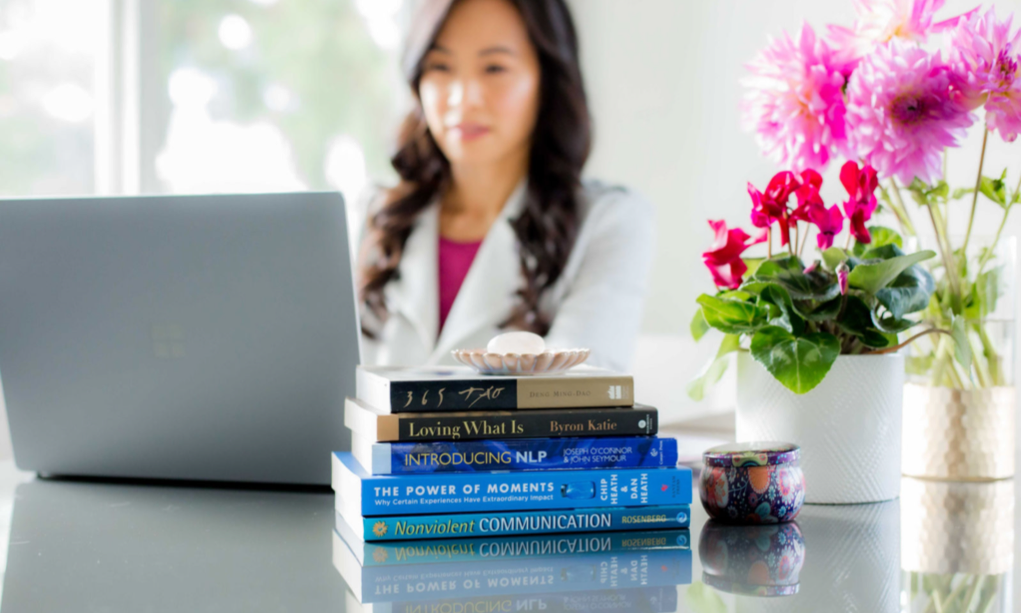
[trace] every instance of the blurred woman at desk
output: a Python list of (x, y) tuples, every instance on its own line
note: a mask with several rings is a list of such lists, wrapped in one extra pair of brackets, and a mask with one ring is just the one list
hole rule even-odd
[(425, 0), (413, 23), (403, 64), (417, 104), (402, 127), (392, 164), (402, 180), (370, 204), (367, 232), (359, 255), (359, 281), (363, 334), (363, 363), (396, 365), (451, 364), (451, 349), (484, 347), (495, 334), (516, 328), (544, 335), (548, 347), (590, 347), (590, 364), (626, 370), (630, 363), (640, 325), (653, 250), (653, 212), (650, 205), (630, 191), (580, 179), (591, 145), (590, 115), (580, 69), (575, 28), (564, 0)]

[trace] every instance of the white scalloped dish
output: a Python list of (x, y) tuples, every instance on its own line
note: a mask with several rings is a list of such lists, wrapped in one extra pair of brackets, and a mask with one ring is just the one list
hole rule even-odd
[(457, 361), (473, 368), (481, 374), (500, 375), (546, 375), (563, 373), (569, 369), (584, 362), (589, 357), (590, 349), (546, 350), (538, 354), (498, 353), (490, 352), (485, 349), (466, 350), (456, 349), (451, 352)]

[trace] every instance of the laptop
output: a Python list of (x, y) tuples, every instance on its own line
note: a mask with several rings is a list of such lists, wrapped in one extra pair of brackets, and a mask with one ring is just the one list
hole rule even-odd
[(0, 200), (0, 371), (16, 466), (48, 476), (145, 478), (323, 485), (330, 483), (329, 452), (351, 448), (342, 413), (345, 395), (353, 395), (360, 336), (343, 199), (339, 193), (291, 193), (279, 194)]

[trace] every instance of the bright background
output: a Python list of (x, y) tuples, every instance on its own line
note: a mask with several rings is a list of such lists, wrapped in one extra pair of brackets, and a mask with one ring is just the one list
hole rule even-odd
[[(351, 200), (370, 182), (391, 182), (387, 154), (397, 121), (409, 100), (395, 63), (413, 0), (2, 0), (0, 14), (0, 196), (340, 189)], [(596, 146), (587, 174), (627, 185), (645, 194), (658, 207), (658, 253), (635, 370), (640, 399), (661, 407), (666, 422), (731, 411), (733, 386), (725, 383), (714, 397), (698, 405), (686, 399), (683, 386), (715, 349), (710, 339), (696, 346), (686, 332), (697, 294), (713, 289), (699, 256), (712, 240), (706, 218), (725, 218), (732, 224), (748, 225), (747, 180), (762, 187), (777, 169), (760, 155), (751, 135), (741, 132), (738, 119), (743, 65), (774, 35), (798, 28), (804, 19), (822, 32), (828, 22), (850, 23), (852, 0), (722, 0), (710, 2), (667, 0), (571, 0), (582, 37), (583, 61), (596, 122)], [(973, 184), (982, 133), (975, 129), (966, 145), (950, 155), (950, 183), (964, 187)], [(1012, 186), (1021, 170), (1021, 144), (1008, 145), (992, 136), (986, 171), (988, 175), (1013, 162)], [(980, 207), (977, 233), (991, 235), (997, 222), (992, 204)], [(831, 204), (841, 196), (834, 166), (828, 174), (824, 195)], [(941, 16), (952, 16), (975, 6), (968, 0), (948, 0)], [(1021, 12), (1021, 0), (996, 1), (1000, 13)], [(1016, 213), (1008, 231), (1021, 231), (1021, 218)], [(965, 203), (953, 219), (965, 220)]]

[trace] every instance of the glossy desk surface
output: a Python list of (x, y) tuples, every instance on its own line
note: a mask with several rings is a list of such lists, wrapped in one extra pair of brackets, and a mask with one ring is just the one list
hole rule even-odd
[[(332, 564), (334, 515), (332, 493), (44, 480), (16, 470), (10, 462), (0, 465), (0, 531), (11, 513), (1, 605), (2, 612), (77, 611), (129, 612), (385, 611), (398, 609), (359, 603)], [(710, 588), (704, 581), (737, 586), (769, 576), (768, 565), (783, 562), (769, 557), (770, 535), (762, 532), (717, 532), (712, 550), (698, 548), (707, 533), (705, 513), (693, 504), (691, 576), (659, 610), (710, 613), (758, 611), (909, 611), (938, 610), (928, 601), (939, 597), (942, 611), (1012, 611), (1017, 585), (1013, 560), (1016, 549), (1013, 481), (948, 487), (912, 484), (909, 498), (869, 506), (806, 506), (797, 522), (805, 546), (803, 567), (784, 569), (789, 581), (796, 576), (796, 595), (759, 597)], [(430, 596), (423, 596), (404, 612), (544, 610), (543, 598), (507, 601), (504, 605), (430, 607)], [(577, 599), (545, 610), (614, 610), (614, 602)], [(745, 558), (749, 553), (763, 557), (756, 569)], [(703, 574), (735, 573), (742, 576), (710, 577)], [(615, 606), (635, 611), (625, 600)]]

